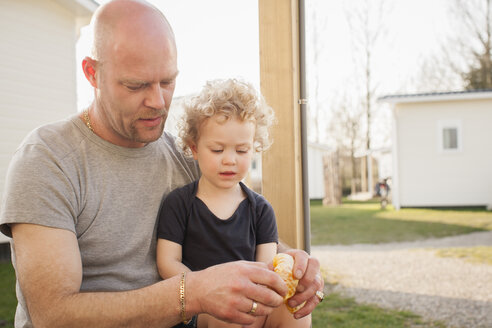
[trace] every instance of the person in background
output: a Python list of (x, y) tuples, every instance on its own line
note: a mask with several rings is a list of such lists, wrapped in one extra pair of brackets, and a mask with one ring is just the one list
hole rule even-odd
[[(178, 73), (176, 45), (172, 28), (162, 13), (147, 2), (134, 0), (114, 0), (99, 7), (92, 19), (94, 35), (93, 54), (82, 61), (83, 72), (94, 90), (94, 101), (83, 113), (41, 127), (30, 133), (16, 151), (10, 163), (0, 215), (0, 231), (11, 238), (12, 260), (16, 271), (18, 303), (14, 327), (170, 327), (198, 313), (207, 313), (222, 320), (245, 325), (253, 323), (256, 315), (269, 315), (280, 305), (286, 289), (282, 280), (264, 264), (244, 261), (228, 263), (162, 281), (156, 266), (156, 218), (162, 198), (172, 190), (198, 179), (199, 171), (195, 162), (187, 159), (176, 145), (174, 137), (163, 132)], [(319, 275), (319, 262), (300, 250), (292, 250), (304, 289), (294, 297), (296, 302), (308, 301), (300, 316), (308, 315), (318, 303), (314, 293), (324, 287)], [(254, 315), (249, 313), (252, 301), (261, 304)]]
[[(162, 278), (166, 279), (186, 272), (202, 270), (218, 264), (239, 260), (256, 261), (270, 264), (277, 252), (278, 233), (273, 209), (265, 198), (251, 190), (241, 182), (247, 175), (254, 153), (268, 149), (270, 143), (268, 130), (274, 120), (273, 111), (251, 84), (235, 79), (209, 81), (199, 95), (195, 96), (185, 107), (185, 114), (180, 135), (184, 143), (185, 151), (191, 152), (202, 171), (200, 179), (171, 192), (164, 201), (160, 211), (157, 235), (157, 263), (159, 272)], [(251, 327), (271, 327), (310, 328), (310, 315), (296, 321), (285, 306), (280, 306), (267, 316), (259, 316)], [(198, 320), (198, 327), (242, 327), (239, 325), (229, 324), (207, 315), (199, 315)], [(250, 312), (256, 312), (258, 304), (253, 300)]]

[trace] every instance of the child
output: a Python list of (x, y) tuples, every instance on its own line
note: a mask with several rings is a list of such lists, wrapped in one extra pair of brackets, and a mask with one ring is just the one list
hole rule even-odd
[[(198, 181), (172, 191), (164, 201), (159, 212), (157, 255), (157, 265), (161, 277), (165, 279), (187, 271), (201, 270), (216, 264), (238, 260), (259, 261), (270, 264), (276, 253), (278, 238), (275, 217), (272, 207), (262, 196), (247, 188), (241, 181), (248, 172), (254, 152), (264, 151), (271, 144), (268, 134), (268, 130), (274, 120), (273, 111), (250, 84), (234, 79), (209, 81), (199, 95), (195, 96), (185, 107), (184, 121), (180, 134), (186, 151), (190, 151), (199, 164), (202, 174)], [(310, 316), (296, 321), (285, 306), (281, 306), (267, 317), (257, 317), (252, 327), (310, 327)], [(198, 317), (198, 327), (241, 327), (224, 322), (204, 314)]]

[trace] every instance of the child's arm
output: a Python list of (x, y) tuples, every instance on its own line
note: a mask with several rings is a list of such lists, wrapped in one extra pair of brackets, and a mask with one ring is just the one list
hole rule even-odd
[(166, 279), (179, 274), (183, 272), (187, 272), (192, 271), (182, 263), (182, 247), (180, 244), (164, 239), (159, 238), (157, 242), (157, 248), (156, 252), (158, 269), (160, 276), (164, 279)]
[(258, 262), (262, 262), (267, 264), (271, 262), (276, 254), (277, 254), (277, 243), (273, 242), (271, 243), (260, 244), (256, 246), (256, 261)]

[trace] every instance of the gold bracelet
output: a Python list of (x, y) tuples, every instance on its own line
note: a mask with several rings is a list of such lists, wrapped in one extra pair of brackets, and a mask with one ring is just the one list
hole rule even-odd
[(186, 272), (183, 272), (181, 276), (179, 292), (180, 301), (181, 313), (182, 320), (184, 324), (188, 324), (190, 320), (187, 320), (186, 318), (185, 307), (185, 284)]

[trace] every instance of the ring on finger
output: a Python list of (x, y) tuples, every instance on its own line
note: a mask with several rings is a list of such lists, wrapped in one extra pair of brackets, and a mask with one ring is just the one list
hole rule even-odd
[(318, 297), (320, 303), (322, 302), (324, 298), (324, 294), (323, 291), (316, 291), (315, 295)]
[(253, 301), (252, 306), (250, 311), (247, 313), (251, 314), (254, 314), (256, 312), (258, 305), (253, 299)]

